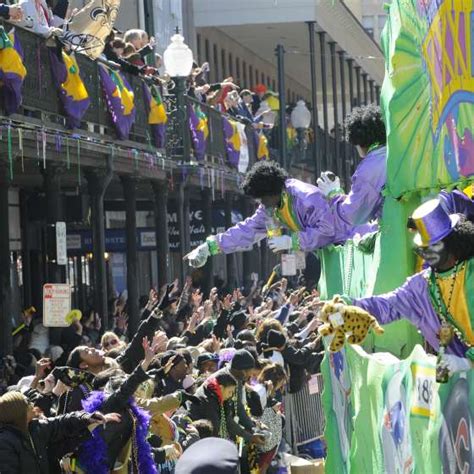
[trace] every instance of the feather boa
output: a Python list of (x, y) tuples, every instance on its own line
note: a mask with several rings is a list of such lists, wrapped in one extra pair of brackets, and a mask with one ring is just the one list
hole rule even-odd
[[(107, 447), (105, 442), (100, 435), (100, 429), (95, 429), (92, 433), (92, 438), (82, 444), (79, 453), (79, 459), (81, 468), (88, 474), (108, 474), (109, 470), (107, 463)], [(159, 474), (154, 461), (151, 447), (147, 440), (150, 417), (149, 413), (136, 406), (132, 398), (130, 401), (130, 407), (133, 414), (137, 421), (136, 436), (138, 451), (138, 456), (139, 470), (140, 474)], [(105, 394), (100, 391), (93, 391), (87, 399), (82, 402), (83, 408), (87, 413), (92, 413), (99, 410), (106, 398)]]

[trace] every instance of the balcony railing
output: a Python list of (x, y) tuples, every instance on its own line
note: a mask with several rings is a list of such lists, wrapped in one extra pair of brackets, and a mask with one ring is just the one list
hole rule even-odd
[[(15, 31), (24, 52), (24, 62), (27, 72), (22, 91), (23, 96), (22, 105), (13, 118), (17, 121), (22, 115), (26, 121), (40, 120), (42, 124), (66, 127), (66, 117), (53, 80), (49, 48), (43, 38), (16, 26)], [(81, 124), (80, 131), (100, 136), (104, 139), (118, 141), (104, 95), (99, 74), (98, 64), (82, 54), (76, 54), (81, 76), (90, 98), (90, 104)], [(129, 139), (124, 145), (142, 147), (149, 146), (151, 133), (147, 118), (148, 116), (142, 88), (142, 77), (124, 74), (133, 90), (136, 110), (136, 118), (130, 133)], [(207, 145), (205, 161), (221, 165), (227, 163), (222, 121), (222, 113), (204, 104), (199, 104), (208, 118), (209, 135)], [(249, 151), (250, 165), (257, 160), (252, 127), (247, 125), (246, 130)], [(177, 113), (170, 105), (169, 124), (173, 122), (172, 114)], [(172, 100), (172, 96), (163, 94), (165, 105)], [(183, 157), (178, 161), (189, 161), (193, 153), (191, 146), (190, 157)], [(184, 96), (185, 103), (195, 103), (194, 99)], [(188, 121), (186, 116), (184, 131), (189, 135)], [(12, 27), (6, 23), (4, 25), (7, 31)], [(168, 134), (173, 133), (172, 127), (169, 127)], [(0, 115), (5, 115), (1, 108)]]

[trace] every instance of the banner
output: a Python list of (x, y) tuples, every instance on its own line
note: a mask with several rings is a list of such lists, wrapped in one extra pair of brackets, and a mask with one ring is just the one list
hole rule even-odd
[(240, 139), (240, 151), (238, 167), (238, 171), (241, 173), (246, 173), (249, 166), (250, 159), (249, 158), (249, 153), (248, 142), (245, 125), (237, 121), (236, 124)]
[(98, 67), (102, 85), (109, 112), (115, 125), (118, 137), (122, 140), (128, 139), (131, 128), (135, 120), (136, 110), (134, 100), (134, 92), (122, 72), (110, 70), (100, 64)]
[(203, 160), (205, 156), (207, 147), (207, 142), (209, 134), (208, 119), (199, 104), (195, 104), (187, 103), (188, 123), (195, 157), (199, 160)]
[(474, 66), (472, 33), (474, 29), (474, 5), (472, 0), (394, 0), (389, 7), (389, 16), (382, 37), (382, 43), (386, 60), (386, 72), (382, 90), (382, 106), (384, 110), (388, 136), (387, 194), (397, 198), (406, 193), (416, 190), (431, 190), (456, 184), (463, 186), (468, 179), (474, 179)]
[(80, 74), (80, 70), (74, 54), (69, 55), (62, 51), (58, 53), (58, 48), (49, 48), (49, 54), (52, 70), (53, 79), (59, 92), (59, 96), (64, 108), (67, 118), (67, 124), (69, 128), (79, 128), (83, 117), (90, 105), (90, 98)]
[(74, 13), (69, 21), (65, 24), (63, 35), (59, 38), (64, 44), (76, 51), (87, 55), (92, 59), (96, 59), (102, 54), (105, 44), (106, 39), (110, 34), (117, 18), (120, 6), (121, 0), (91, 0), (81, 9)]
[(23, 51), (17, 37), (13, 30), (8, 36), (3, 27), (0, 27), (0, 87), (3, 97), (3, 105), (7, 115), (16, 113), (21, 104), (22, 98), (22, 86), (27, 73), (26, 69), (23, 63)]
[(437, 384), (435, 378), (435, 356), (426, 354), (422, 347), (417, 345), (409, 357), (401, 361), (388, 353), (366, 354), (361, 347), (347, 345), (340, 353), (327, 353), (322, 365), (325, 384), (323, 396), (326, 418), (325, 437), (327, 444), (326, 472), (377, 474), (431, 473), (469, 474), (474, 472), (474, 370), (453, 376), (447, 384)]

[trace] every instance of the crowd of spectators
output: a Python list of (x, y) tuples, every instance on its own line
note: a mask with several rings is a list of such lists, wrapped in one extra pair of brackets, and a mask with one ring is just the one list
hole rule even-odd
[[(267, 288), (254, 284), (245, 295), (238, 289), (230, 293), (214, 288), (207, 297), (187, 279), (181, 292), (175, 283), (162, 289), (160, 298), (155, 290), (151, 290), (145, 306), (141, 311), (141, 321), (137, 332), (129, 337), (127, 329), (127, 301), (121, 297), (114, 302), (111, 328), (101, 328), (101, 317), (91, 311), (54, 336), (33, 308), (23, 311), (21, 328), (14, 337), (14, 355), (3, 359), (1, 375), (0, 420), (0, 471), (5, 473), (30, 472), (74, 472), (70, 466), (77, 465), (85, 472), (91, 472), (90, 463), (99, 455), (90, 444), (91, 438), (102, 447), (103, 468), (125, 473), (141, 454), (137, 452), (135, 427), (145, 411), (150, 418), (145, 442), (151, 462), (162, 472), (179, 472), (179, 460), (190, 446), (207, 437), (221, 438), (232, 442), (239, 449), (242, 473), (259, 467), (261, 473), (273, 472), (283, 446), (285, 420), (281, 402), (301, 391), (309, 374), (318, 372), (323, 349), (316, 331), (318, 324), (316, 316), (321, 304), (317, 294), (300, 286), (290, 289), (288, 281), (284, 278)], [(30, 433), (34, 450), (25, 454), (24, 449), (16, 450)]]

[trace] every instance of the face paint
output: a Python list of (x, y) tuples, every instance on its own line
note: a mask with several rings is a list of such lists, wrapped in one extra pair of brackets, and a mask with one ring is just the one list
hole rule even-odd
[(419, 247), (415, 250), (417, 254), (421, 256), (431, 267), (436, 268), (444, 265), (448, 261), (449, 256), (445, 248), (445, 243), (441, 241), (427, 247)]

